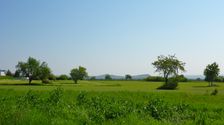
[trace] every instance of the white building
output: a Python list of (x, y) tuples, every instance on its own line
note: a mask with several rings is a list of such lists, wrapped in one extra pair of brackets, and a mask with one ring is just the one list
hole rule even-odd
[(6, 70), (0, 70), (0, 76), (6, 76)]

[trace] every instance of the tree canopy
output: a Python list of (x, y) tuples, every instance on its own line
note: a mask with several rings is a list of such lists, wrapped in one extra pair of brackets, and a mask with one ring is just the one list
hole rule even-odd
[(180, 71), (184, 72), (185, 70), (184, 65), (185, 67), (185, 63), (179, 60), (175, 57), (175, 55), (164, 56), (162, 55), (160, 56), (158, 56), (157, 60), (152, 63), (152, 65), (156, 68), (156, 72), (162, 73), (165, 80), (165, 84), (169, 83), (168, 82), (168, 78), (171, 76), (177, 76)]
[(48, 67), (46, 62), (40, 63), (41, 62), (35, 59), (36, 58), (29, 57), (27, 61), (25, 62), (18, 62), (18, 64), (16, 66), (17, 70), (15, 71), (19, 72), (16, 74), (20, 74), (20, 72), (22, 76), (27, 77), (28, 77), (29, 81), (29, 84), (31, 84), (32, 80), (35, 79), (39, 78), (43, 81), (42, 82), (47, 79), (48, 79), (48, 78), (51, 73), (51, 71), (49, 67)]
[(209, 86), (213, 86), (213, 84), (214, 80), (218, 77), (220, 72), (219, 66), (215, 61), (214, 63), (207, 65), (207, 66), (204, 71), (204, 74), (206, 78), (204, 79), (209, 82)]
[(78, 80), (83, 80), (86, 76), (87, 78), (88, 74), (86, 70), (87, 69), (81, 66), (78, 67), (80, 68), (76, 68), (72, 69), (70, 73), (72, 80), (74, 80), (75, 84), (77, 84)]

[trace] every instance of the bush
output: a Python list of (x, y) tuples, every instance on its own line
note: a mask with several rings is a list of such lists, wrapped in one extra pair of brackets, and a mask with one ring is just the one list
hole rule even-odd
[(46, 79), (44, 79), (43, 78), (42, 83), (49, 84), (50, 82), (50, 80)]
[(174, 77), (176, 78), (169, 78), (167, 84), (165, 84), (158, 88), (159, 89), (169, 90), (173, 90), (177, 88), (178, 84), (178, 78)]
[(55, 78), (58, 80), (69, 80), (69, 77), (66, 75), (61, 75)]
[(54, 74), (50, 74), (49, 76), (49, 80), (56, 80), (56, 76)]
[(188, 82), (188, 80), (184, 75), (180, 75), (178, 76), (177, 77), (178, 81), (181, 82)]

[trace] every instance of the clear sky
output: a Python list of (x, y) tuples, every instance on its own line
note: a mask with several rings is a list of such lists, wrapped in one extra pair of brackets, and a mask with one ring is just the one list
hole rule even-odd
[(160, 55), (176, 54), (177, 57), (186, 62), (186, 66), (187, 72), (184, 74), (200, 75), (207, 64), (216, 61), (221, 67), (223, 75), (224, 71), (224, 0), (59, 0), (0, 0), (0, 69), (8, 69), (15, 70), (15, 65), (20, 61), (24, 61), (30, 56), (34, 57), (42, 61), (46, 61), (52, 69), (55, 74), (68, 74), (71, 68), (81, 65), (87, 68), (90, 75), (98, 75), (107, 73), (121, 75), (128, 74), (146, 74), (144, 73), (154, 74), (154, 70), (151, 63)]

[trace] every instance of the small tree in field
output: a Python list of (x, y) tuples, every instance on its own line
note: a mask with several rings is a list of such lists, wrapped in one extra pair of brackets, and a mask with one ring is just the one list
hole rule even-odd
[(74, 80), (75, 84), (77, 84), (78, 80), (83, 80), (86, 76), (87, 78), (88, 74), (86, 70), (86, 68), (79, 66), (79, 68), (75, 68), (71, 70), (70, 74), (72, 79)]
[(112, 80), (112, 77), (108, 74), (106, 75), (105, 76), (105, 80)]
[(42, 83), (49, 83), (49, 78), (51, 74), (51, 70), (48, 66), (46, 62), (43, 62), (40, 66), (39, 71), (40, 69), (39, 73), (39, 77), (42, 81)]
[(17, 71), (21, 72), (23, 76), (28, 77), (29, 81), (29, 84), (31, 84), (32, 80), (37, 77), (39, 76), (40, 62), (37, 60), (31, 57), (29, 57), (27, 61), (28, 62), (19, 62), (16, 67), (17, 69)]
[(128, 74), (126, 75), (125, 76), (126, 81), (127, 80), (131, 80), (132, 78), (132, 76)]
[(212, 63), (214, 64), (209, 64), (204, 71), (204, 74), (206, 78), (204, 79), (209, 82), (209, 86), (213, 86), (213, 83), (215, 79), (219, 76), (220, 71), (219, 67), (217, 63)]
[[(151, 64), (156, 68), (156, 72), (158, 72), (162, 73), (165, 80), (165, 85), (168, 85), (168, 80), (170, 76), (176, 76), (174, 77), (178, 76), (179, 71), (183, 71), (184, 72), (185, 70), (184, 65), (185, 67), (185, 63), (179, 60), (175, 57), (175, 54), (174, 56), (168, 55), (170, 56), (165, 56), (161, 55), (163, 56), (158, 56), (158, 59), (154, 62)], [(174, 81), (173, 79), (170, 81)]]

